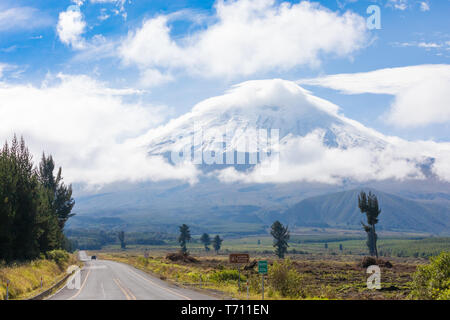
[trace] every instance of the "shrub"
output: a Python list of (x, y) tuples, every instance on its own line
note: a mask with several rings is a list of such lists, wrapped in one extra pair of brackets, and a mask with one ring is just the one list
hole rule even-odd
[(268, 276), (270, 285), (274, 290), (279, 292), (283, 297), (294, 297), (303, 296), (303, 292), (301, 288), (302, 283), (302, 279), (301, 275), (297, 272), (291, 260), (287, 259), (281, 262), (276, 262), (269, 268), (269, 272)]
[(249, 275), (249, 279), (248, 277), (249, 283), (249, 289), (250, 291), (258, 294), (261, 293), (262, 289), (262, 287), (261, 276), (257, 274), (256, 274)]
[(70, 256), (66, 251), (62, 250), (51, 250), (53, 251), (49, 251), (46, 253), (47, 259), (52, 260), (56, 262), (60, 268), (63, 268), (68, 262), (70, 258)]
[[(224, 269), (226, 270), (217, 271), (211, 274), (209, 277), (210, 280), (216, 282), (217, 282), (238, 281), (239, 277), (239, 272), (236, 270)], [(241, 281), (246, 281), (246, 277), (245, 276), (241, 274)]]
[(411, 297), (416, 299), (431, 300), (446, 300), (450, 299), (450, 252), (442, 252), (438, 257), (431, 258), (431, 262), (429, 265), (419, 266), (413, 277)]

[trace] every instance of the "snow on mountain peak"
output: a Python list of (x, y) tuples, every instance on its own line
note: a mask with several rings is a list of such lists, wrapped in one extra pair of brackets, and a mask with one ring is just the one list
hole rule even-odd
[[(204, 100), (193, 107), (192, 111), (172, 120), (165, 125), (151, 131), (146, 135), (145, 146), (149, 156), (163, 156), (170, 160), (170, 156), (183, 154), (182, 161), (173, 161), (178, 167), (183, 160), (205, 168), (205, 157), (209, 173), (226, 182), (239, 181), (252, 183), (265, 182), (281, 183), (297, 181), (304, 181), (328, 183), (339, 183), (349, 179), (359, 181), (394, 179), (424, 179), (423, 165), (434, 158), (432, 172), (446, 172), (446, 160), (438, 158), (441, 152), (449, 152), (450, 146), (446, 144), (431, 144), (424, 142), (427, 149), (417, 143), (405, 141), (399, 138), (386, 136), (340, 114), (339, 107), (328, 101), (315, 96), (294, 82), (279, 79), (248, 81), (234, 86), (222, 95)], [(260, 133), (262, 129), (266, 146), (276, 145), (276, 151), (270, 150), (267, 154), (277, 154), (275, 158), (262, 158), (267, 148), (260, 148), (261, 138)], [(267, 175), (265, 162), (277, 160), (277, 171)], [(250, 166), (239, 167), (239, 153)], [(252, 150), (249, 146), (257, 146)], [(277, 141), (269, 140), (275, 137)]]
[(309, 92), (293, 82), (279, 79), (249, 81), (236, 85), (223, 95), (207, 99), (195, 105), (192, 111), (153, 131), (152, 137), (148, 143), (149, 154), (162, 154), (169, 151), (181, 150), (191, 142), (196, 130), (202, 130), (203, 137), (210, 136), (202, 141), (202, 149), (207, 150), (215, 148), (213, 139), (218, 133), (231, 134), (230, 140), (237, 142), (230, 147), (236, 149), (236, 144), (240, 137), (251, 137), (257, 129), (279, 130), (279, 135), (282, 143), (292, 137), (299, 137), (307, 135), (317, 129), (323, 130), (326, 144), (332, 146), (348, 147), (360, 143), (369, 143), (378, 148), (384, 147), (387, 143), (382, 135), (338, 114), (339, 107), (326, 100), (314, 96)]

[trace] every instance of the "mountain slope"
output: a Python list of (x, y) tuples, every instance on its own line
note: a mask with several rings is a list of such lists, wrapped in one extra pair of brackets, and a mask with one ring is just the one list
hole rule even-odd
[[(450, 210), (448, 207), (431, 204), (426, 204), (404, 198), (375, 190), (372, 190), (378, 197), (382, 211), (380, 215), (379, 229), (389, 230), (410, 231), (418, 231), (436, 233), (450, 233)], [(291, 225), (300, 226), (323, 226), (342, 227), (359, 225), (360, 221), (365, 221), (365, 217), (361, 214), (357, 205), (357, 199), (360, 189), (356, 189), (348, 191), (324, 195), (310, 198), (303, 200), (284, 212), (282, 215), (282, 219)]]

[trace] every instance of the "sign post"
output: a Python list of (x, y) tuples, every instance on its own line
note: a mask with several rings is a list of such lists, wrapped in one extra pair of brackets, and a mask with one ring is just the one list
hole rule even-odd
[(250, 260), (249, 254), (233, 253), (229, 255), (229, 262), (234, 264), (238, 264), (238, 268), (237, 266), (238, 272), (238, 289), (240, 293), (241, 286), (240, 284), (241, 280), (240, 273), (240, 269), (239, 264), (245, 264), (249, 263), (249, 258)]
[(9, 290), (10, 280), (7, 280), (6, 293), (6, 300), (9, 300)]
[(262, 300), (264, 300), (264, 274), (262, 274)]
[(261, 274), (262, 278), (262, 300), (264, 300), (264, 275), (266, 275), (268, 271), (268, 264), (266, 260), (263, 260), (258, 262), (258, 273)]
[(247, 286), (247, 300), (249, 300), (249, 281), (247, 277), (246, 288)]

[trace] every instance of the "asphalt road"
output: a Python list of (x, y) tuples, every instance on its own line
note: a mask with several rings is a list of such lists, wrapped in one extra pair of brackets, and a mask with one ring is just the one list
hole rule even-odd
[(85, 261), (85, 266), (80, 271), (79, 289), (75, 288), (71, 288), (67, 285), (61, 290), (49, 299), (52, 300), (209, 300), (214, 298), (205, 294), (192, 290), (181, 288), (168, 283), (152, 276), (131, 266), (118, 262), (102, 260), (91, 260), (84, 252), (80, 252), (80, 259)]

